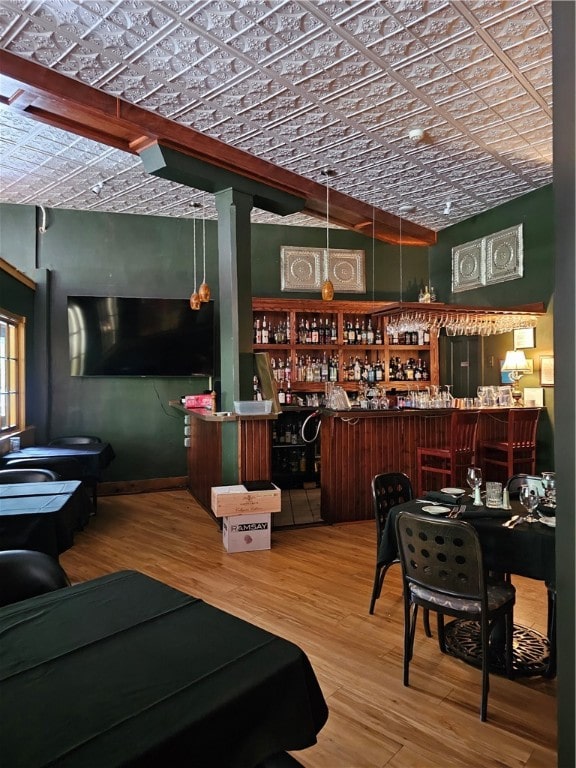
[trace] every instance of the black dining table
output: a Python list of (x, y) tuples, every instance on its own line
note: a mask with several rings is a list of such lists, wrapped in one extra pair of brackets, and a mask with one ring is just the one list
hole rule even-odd
[(58, 560), (58, 555), (73, 546), (75, 533), (84, 528), (88, 521), (93, 508), (91, 500), (80, 480), (0, 484), (0, 550), (26, 549), (42, 551)]
[(18, 450), (5, 453), (0, 459), (2, 466), (7, 467), (10, 461), (18, 459), (45, 459), (74, 458), (80, 463), (86, 476), (101, 481), (103, 472), (116, 457), (112, 445), (107, 442), (93, 442), (74, 445), (37, 445), (25, 447)]
[[(504, 527), (503, 523), (514, 515), (525, 515), (526, 511), (517, 500), (511, 500), (511, 509), (490, 509), (484, 506), (474, 506), (470, 497), (466, 496), (460, 501), (467, 506), (461, 517), (473, 525), (479, 536), (485, 568), (497, 574), (517, 575), (543, 581), (548, 591), (548, 604), (547, 637), (543, 638), (535, 631), (515, 625), (515, 670), (517, 674), (528, 675), (543, 674), (551, 677), (555, 671), (555, 529), (539, 522), (531, 523), (522, 522), (512, 528)], [(421, 508), (427, 505), (415, 500), (391, 508), (385, 524), (378, 552), (378, 561), (382, 566), (399, 558), (396, 534), (396, 518), (402, 509), (413, 514), (429, 515)], [(473, 663), (477, 663), (479, 648), (473, 641), (468, 649), (464, 648), (469, 642), (466, 632), (458, 638), (457, 633), (470, 624), (461, 620), (452, 623), (452, 635), (448, 624), (447, 629), (447, 649)], [(501, 671), (499, 662), (495, 671)]]
[(0, 749), (3, 764), (12, 768), (37, 768), (56, 765), (62, 768), (138, 767), (253, 768), (271, 756), (313, 745), (328, 716), (327, 706), (307, 655), (295, 644), (136, 571), (121, 571), (0, 609), (0, 635), (3, 639), (0, 660)]

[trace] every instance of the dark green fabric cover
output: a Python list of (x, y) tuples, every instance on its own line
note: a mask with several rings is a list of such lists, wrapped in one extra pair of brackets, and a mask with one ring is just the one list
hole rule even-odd
[(124, 571), (0, 610), (2, 653), (0, 659), (0, 751), (4, 765), (16, 768), (43, 766), (110, 768), (114, 766), (181, 766), (215, 768), (253, 766), (271, 754), (308, 747), (316, 742), (316, 735), (327, 719), (327, 708), (307, 656), (293, 644), (140, 573)]

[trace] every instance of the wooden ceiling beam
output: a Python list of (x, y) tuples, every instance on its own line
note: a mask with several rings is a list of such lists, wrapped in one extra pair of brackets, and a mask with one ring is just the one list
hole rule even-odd
[[(154, 113), (4, 50), (0, 50), (0, 103), (36, 120), (132, 154), (137, 154), (157, 143), (219, 168), (296, 197), (304, 198), (302, 213), (326, 222), (326, 189), (324, 185), (306, 178)], [(331, 189), (329, 215), (331, 223), (371, 236), (388, 243), (409, 245), (426, 246), (436, 243), (436, 232)]]

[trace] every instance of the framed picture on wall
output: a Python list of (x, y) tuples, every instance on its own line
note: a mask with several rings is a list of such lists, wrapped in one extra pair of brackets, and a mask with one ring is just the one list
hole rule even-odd
[(554, 356), (540, 356), (540, 382), (542, 386), (554, 386)]
[(513, 331), (514, 337), (514, 349), (527, 349), (535, 347), (535, 332), (534, 328), (527, 328), (523, 329), (517, 329)]

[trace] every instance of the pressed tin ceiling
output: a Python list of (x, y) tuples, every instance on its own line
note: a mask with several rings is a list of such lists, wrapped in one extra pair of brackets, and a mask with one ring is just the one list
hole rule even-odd
[[(219, 140), (315, 182), (326, 184), (322, 170), (336, 169), (330, 188), (436, 232), (552, 182), (552, 69), (550, 0), (507, 2), (380, 1), (212, 0), (148, 2), (132, 1), (0, 0), (0, 48)], [(147, 174), (139, 157), (26, 117), (17, 103), (0, 107), (0, 201), (56, 208), (182, 217), (196, 215), (217, 216), (212, 195)], [(255, 208), (252, 222), (321, 227), (317, 219), (298, 213), (282, 218)], [(414, 127), (425, 131), (418, 143), (408, 135)]]

